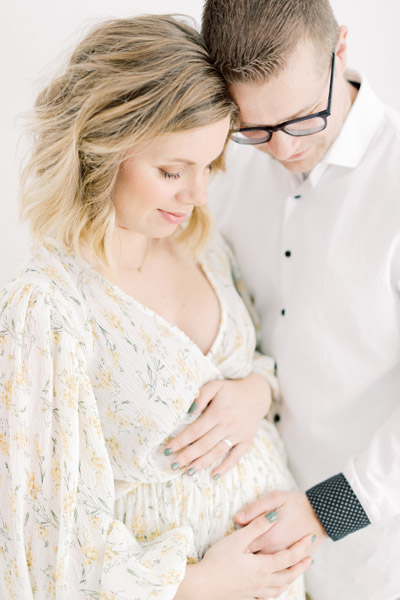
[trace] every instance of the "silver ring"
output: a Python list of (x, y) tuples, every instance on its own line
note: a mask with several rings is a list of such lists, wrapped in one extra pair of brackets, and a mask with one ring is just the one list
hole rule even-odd
[(224, 442), (228, 447), (230, 451), (231, 450), (233, 446), (232, 442), (229, 439), (225, 438), (220, 441)]

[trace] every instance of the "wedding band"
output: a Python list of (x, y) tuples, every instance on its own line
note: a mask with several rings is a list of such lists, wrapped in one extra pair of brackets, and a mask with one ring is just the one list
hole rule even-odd
[(229, 439), (225, 438), (220, 441), (224, 442), (229, 448), (229, 450), (231, 450), (233, 446), (232, 442)]

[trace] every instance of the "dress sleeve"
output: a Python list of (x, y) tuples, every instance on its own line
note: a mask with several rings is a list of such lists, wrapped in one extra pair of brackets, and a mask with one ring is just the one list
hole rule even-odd
[(0, 560), (1, 567), (0, 597), (5, 600), (25, 599), (90, 600), (172, 599), (184, 575), (192, 531), (186, 527), (172, 530), (147, 545), (140, 545), (124, 524), (113, 519), (114, 491), (113, 474), (101, 428), (96, 401), (88, 375), (87, 361), (91, 338), (86, 339), (82, 332), (84, 327), (64, 299), (35, 285), (15, 283), (6, 290), (0, 300)]

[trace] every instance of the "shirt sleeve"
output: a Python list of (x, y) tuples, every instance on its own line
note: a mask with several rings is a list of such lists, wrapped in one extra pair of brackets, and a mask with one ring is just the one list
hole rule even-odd
[(172, 600), (184, 575), (192, 533), (191, 528), (183, 527), (169, 531), (150, 543), (141, 545), (124, 524), (113, 517), (114, 493), (113, 475), (102, 431), (96, 402), (88, 375), (87, 360), (89, 343), (82, 335), (82, 324), (78, 324), (73, 310), (51, 292), (34, 285), (10, 285), (0, 300), (0, 560), (1, 567), (0, 597), (5, 600), (41, 598), (62, 600), (95, 598), (127, 600), (131, 598)]
[[(400, 407), (393, 414), (377, 431), (364, 451), (350, 458), (342, 473), (318, 484), (306, 492), (313, 507), (322, 524), (332, 539), (339, 539), (370, 524), (399, 515), (400, 495)], [(339, 537), (330, 534), (331, 528), (339, 529)]]
[(388, 518), (399, 516), (400, 508), (400, 407), (377, 430), (365, 450), (350, 459), (343, 472), (357, 497), (364, 508), (369, 518), (372, 523)]

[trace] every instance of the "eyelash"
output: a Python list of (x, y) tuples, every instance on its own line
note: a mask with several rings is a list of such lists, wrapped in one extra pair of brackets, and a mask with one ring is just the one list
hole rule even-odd
[(175, 172), (173, 173), (162, 170), (161, 169), (161, 173), (164, 178), (169, 179), (178, 179), (182, 176), (181, 175), (179, 172)]
[[(179, 172), (171, 172), (165, 171), (161, 169), (160, 171), (162, 176), (166, 179), (173, 179), (175, 180), (180, 179), (181, 175), (181, 173)], [(212, 170), (212, 164), (208, 164), (206, 168), (207, 169), (211, 172)]]

